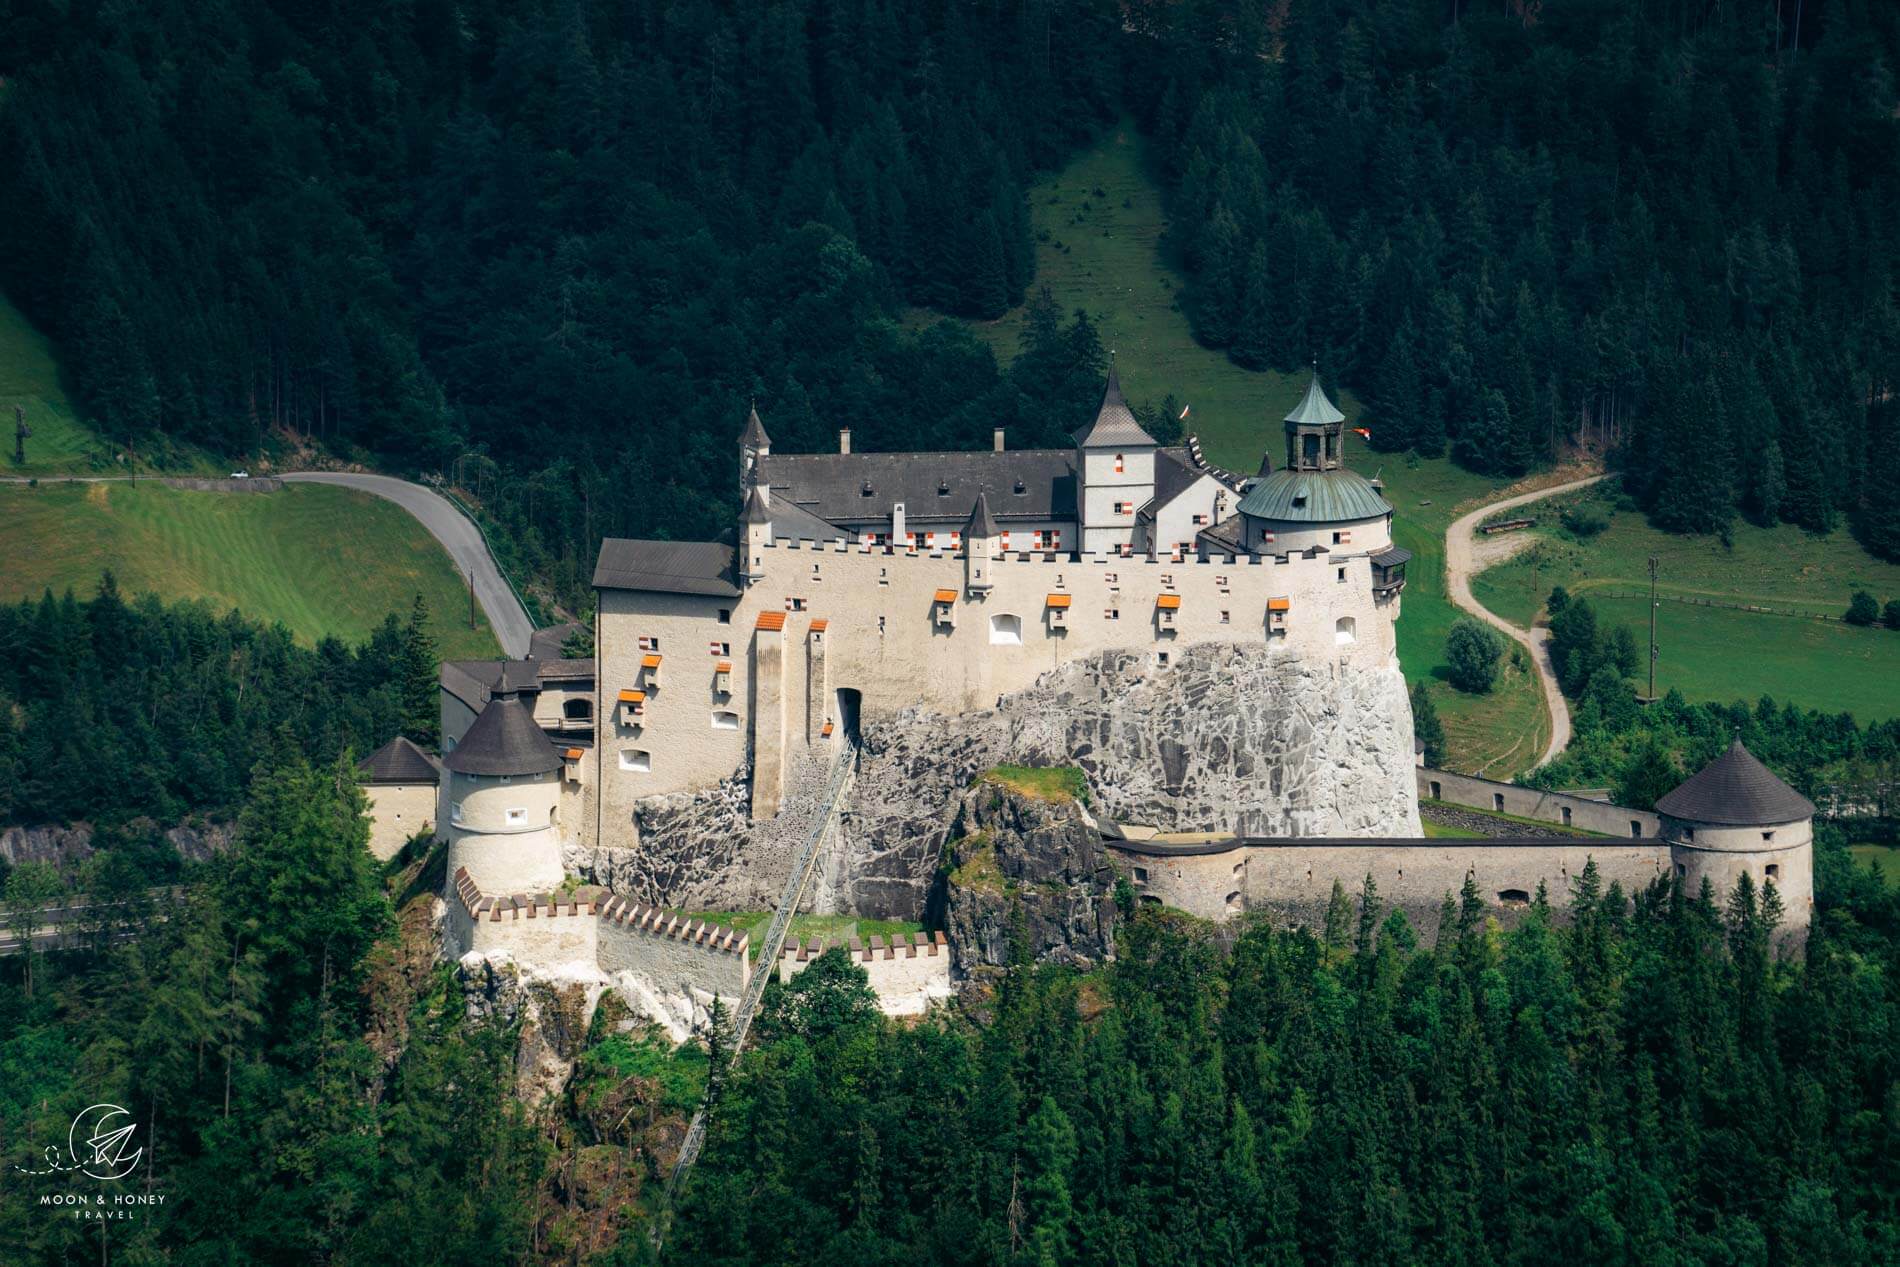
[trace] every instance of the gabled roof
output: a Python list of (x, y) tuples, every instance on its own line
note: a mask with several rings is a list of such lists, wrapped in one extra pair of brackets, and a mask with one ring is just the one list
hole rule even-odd
[(511, 692), (498, 692), (491, 698), (455, 748), (446, 757), (443, 764), (453, 772), (479, 776), (524, 775), (548, 772), (560, 768), (562, 759), (519, 696)]
[(1122, 396), (1117, 370), (1111, 365), (1103, 398), (1095, 419), (1075, 435), (1075, 443), (1082, 448), (1111, 448), (1121, 446), (1154, 446), (1158, 443), (1141, 427)]
[(845, 526), (882, 525), (889, 521), (893, 503), (905, 504), (907, 523), (961, 528), (978, 493), (987, 495), (993, 518), (1005, 523), (1029, 520), (1067, 520), (1075, 518), (1074, 451), (1065, 450), (976, 450), (906, 453), (872, 452), (765, 455), (758, 462), (759, 479), (769, 484), (774, 536), (814, 535), (802, 529), (790, 532), (790, 516), (801, 511), (808, 523)]
[(986, 494), (979, 491), (965, 526), (964, 534), (966, 538), (988, 538), (998, 535), (998, 529), (990, 511)]
[(1655, 803), (1657, 812), (1676, 819), (1717, 825), (1764, 826), (1793, 822), (1812, 817), (1816, 807), (1767, 768), (1744, 747), (1738, 735), (1724, 754)]
[(369, 784), (439, 784), (441, 771), (434, 758), (405, 736), (399, 735), (378, 749), (358, 764), (357, 770)]
[(544, 675), (545, 663), (533, 660), (460, 660), (442, 662), (439, 668), (440, 688), (477, 713), (497, 688), (518, 692), (533, 692), (538, 690)]
[(1292, 522), (1340, 522), (1375, 518), (1391, 513), (1392, 508), (1365, 477), (1343, 467), (1324, 471), (1280, 470), (1257, 481), (1242, 500), (1237, 510), (1254, 518)]
[(740, 438), (741, 444), (753, 447), (769, 447), (770, 442), (754, 405), (749, 411), (748, 420)]
[(1307, 390), (1299, 405), (1287, 415), (1284, 421), (1300, 425), (1327, 425), (1344, 421), (1344, 416), (1333, 404), (1324, 391), (1315, 371), (1310, 378)]
[(718, 597), (737, 597), (740, 592), (732, 580), (733, 548), (714, 542), (679, 542), (607, 538), (602, 543), (593, 580), (594, 588), (691, 594)]

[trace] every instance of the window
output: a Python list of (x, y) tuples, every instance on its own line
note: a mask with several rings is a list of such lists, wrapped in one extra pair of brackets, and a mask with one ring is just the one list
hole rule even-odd
[(1126, 558), (1132, 557), (1133, 551), (1132, 543), (1123, 543), (1119, 545), (1119, 553), (1121, 557)]
[(1779, 873), (1779, 864), (1767, 864), (1765, 867), (1765, 879), (1772, 880), (1778, 879)]
[(1149, 878), (1149, 874), (1146, 868), (1136, 866), (1133, 870), (1133, 875), (1135, 883), (1144, 884), (1148, 882)]
[(1105, 609), (1105, 619), (1109, 621), (1114, 621), (1119, 619), (1119, 610), (1113, 607)]
[(1636, 820), (1630, 820), (1630, 834), (1631, 838), (1640, 838), (1642, 833), (1642, 825), (1640, 821)]
[(1773, 841), (1775, 833), (1771, 830), (1766, 830), (1761, 833), (1761, 837), (1764, 842), (1769, 842)]
[(1236, 891), (1228, 894), (1225, 900), (1225, 905), (1228, 912), (1238, 912), (1241, 908), (1241, 896), (1240, 892)]
[(1442, 790), (1440, 781), (1432, 780), (1429, 785), (1430, 789), (1430, 798), (1434, 800), (1442, 800)]
[(1230, 611), (1226, 609), (1219, 610), (1219, 623), (1224, 624), (1230, 623)]
[(1356, 623), (1355, 618), (1348, 616), (1337, 619), (1335, 627), (1335, 645), (1340, 646), (1352, 645), (1356, 640)]
[(886, 617), (883, 615), (878, 615), (878, 632), (881, 638), (885, 634), (886, 626)]
[(1174, 584), (1174, 579), (1172, 574), (1161, 574), (1160, 578), (1160, 583), (1163, 588), (1172, 588)]
[(510, 808), (505, 811), (505, 824), (512, 826), (526, 824), (526, 810), (522, 808)]
[(1160, 651), (1156, 653), (1156, 659), (1157, 667), (1164, 668), (1168, 667), (1170, 663), (1170, 653), (1166, 651)]
[(726, 657), (731, 655), (730, 642), (713, 641), (709, 643), (709, 653), (718, 657)]
[(1493, 807), (1495, 812), (1503, 812), (1505, 807), (1504, 795), (1501, 793), (1493, 793)]
[(787, 596), (785, 600), (785, 610), (794, 612), (807, 610), (807, 602), (803, 597)]
[(1685, 839), (1692, 841), (1695, 839), (1695, 828), (1691, 826), (1683, 828)]
[(1572, 808), (1568, 806), (1560, 807), (1562, 825), (1567, 826), (1572, 825)]
[(1105, 578), (1108, 585), (1112, 588), (1118, 588), (1118, 574), (1113, 572), (1105, 573)]
[(1215, 579), (1219, 590), (1224, 593), (1229, 591), (1229, 581), (1227, 576), (1223, 574), (1217, 574)]
[(1337, 581), (1340, 583), (1345, 583), (1347, 579), (1346, 570), (1343, 566), (1337, 569)]
[(1124, 473), (1125, 469), (1124, 454), (1116, 453), (1113, 459), (1113, 471), (1118, 474)]
[(888, 586), (889, 582), (888, 577), (888, 567), (880, 567), (879, 571), (878, 584), (881, 586)]
[(451, 806), (451, 817), (453, 823), (459, 824), (463, 821), (464, 813), (463, 801), (454, 801)]
[(1686, 864), (1678, 863), (1676, 868), (1678, 877), (1681, 878), (1686, 878)]
[(660, 650), (659, 639), (655, 636), (639, 636), (638, 641), (638, 649), (644, 652), (654, 652)]
[(1005, 529), (999, 533), (1000, 547), (1003, 551), (1008, 551), (1010, 544), (1010, 531)]
[(718, 611), (718, 623), (723, 624), (731, 624), (731, 609), (721, 607)]
[(584, 699), (570, 699), (563, 702), (563, 719), (573, 721), (590, 721), (592, 716), (592, 706), (591, 701)]
[(619, 753), (619, 765), (622, 770), (637, 772), (651, 772), (651, 754), (648, 750), (624, 749)]
[(812, 580), (819, 583), (822, 579), (820, 570), (820, 566), (817, 562), (812, 564)]
[(1202, 514), (1196, 514), (1192, 516), (1192, 523), (1197, 526), (1205, 526), (1209, 521), (1209, 516)]
[(1499, 902), (1507, 906), (1526, 906), (1529, 902), (1530, 896), (1527, 891), (1520, 889), (1505, 889), (1498, 891), (1497, 895)]
[(1022, 646), (1022, 623), (1019, 616), (1012, 614), (1000, 614), (990, 617), (990, 644), (996, 645)]
[(730, 730), (739, 730), (740, 722), (739, 715), (734, 712), (721, 710), (712, 712), (711, 717), (711, 727), (715, 729)]

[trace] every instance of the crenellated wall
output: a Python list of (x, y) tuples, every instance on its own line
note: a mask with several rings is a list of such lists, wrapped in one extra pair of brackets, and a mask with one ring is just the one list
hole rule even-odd
[[(1395, 604), (1375, 602), (1369, 561), (1364, 553), (1256, 556), (999, 555), (988, 570), (992, 589), (970, 593), (962, 553), (781, 539), (758, 550), (764, 577), (735, 598), (607, 589), (600, 591), (599, 683), (605, 701), (641, 682), (640, 662), (658, 646), (666, 676), (635, 718), (607, 709), (597, 752), (600, 844), (623, 837), (637, 799), (713, 786), (753, 754), (783, 752), (784, 745), (837, 742), (841, 691), (856, 692), (867, 719), (918, 705), (950, 716), (979, 711), (1064, 664), (1107, 650), (1139, 650), (1157, 665), (1197, 642), (1270, 643), (1315, 664), (1393, 665)], [(729, 693), (716, 689), (716, 664), (730, 662)], [(782, 630), (759, 630), (760, 616), (782, 617)], [(1051, 594), (1067, 598), (1067, 608), (1050, 607)]]
[(943, 932), (934, 933), (896, 934), (888, 938), (874, 933), (867, 941), (854, 935), (846, 941), (810, 938), (804, 944), (788, 943), (783, 949), (778, 966), (779, 982), (788, 982), (825, 951), (841, 945), (864, 971), (885, 1015), (910, 1016), (923, 1014), (933, 1002), (949, 998), (954, 993), (951, 981), (951, 953)]

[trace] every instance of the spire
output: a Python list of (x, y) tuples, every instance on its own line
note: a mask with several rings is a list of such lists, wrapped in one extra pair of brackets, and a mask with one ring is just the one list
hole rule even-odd
[(1344, 416), (1327, 396), (1321, 384), (1316, 367), (1312, 371), (1305, 395), (1297, 407), (1285, 417), (1284, 422), (1306, 426), (1332, 425), (1344, 421)]
[(989, 509), (986, 493), (979, 492), (964, 530), (964, 537), (966, 541), (979, 538), (992, 538), (998, 535), (998, 529)]
[(754, 402), (750, 407), (748, 420), (740, 438), (741, 445), (757, 448), (769, 448), (770, 441), (761, 421)]
[(769, 524), (771, 518), (769, 508), (760, 487), (757, 483), (753, 483), (750, 487), (742, 513), (742, 523), (747, 525), (760, 524)]
[(1092, 423), (1076, 435), (1076, 443), (1081, 447), (1105, 447), (1156, 446), (1157, 442), (1141, 427), (1123, 397), (1116, 365), (1112, 360), (1103, 397), (1097, 414)]

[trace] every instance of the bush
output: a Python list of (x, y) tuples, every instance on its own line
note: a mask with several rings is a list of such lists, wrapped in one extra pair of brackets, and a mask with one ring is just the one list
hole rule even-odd
[(1862, 626), (1871, 626), (1880, 616), (1880, 609), (1874, 598), (1864, 591), (1855, 591), (1844, 617), (1847, 623)]
[(1427, 686), (1422, 681), (1414, 684), (1411, 690), (1411, 702), (1415, 737), (1422, 743), (1424, 761), (1427, 766), (1437, 767), (1443, 763), (1445, 738), (1442, 723), (1438, 717)]
[(1885, 606), (1883, 614), (1883, 622), (1888, 628), (1900, 630), (1900, 599), (1888, 601)]
[(1487, 626), (1467, 618), (1456, 622), (1447, 637), (1446, 652), (1452, 684), (1466, 693), (1480, 694), (1490, 692), (1496, 680), (1499, 660), (1503, 652), (1503, 642), (1499, 635)]
[(1564, 527), (1575, 536), (1586, 539), (1599, 534), (1610, 526), (1609, 516), (1599, 505), (1592, 503), (1583, 503), (1568, 508), (1562, 513), (1561, 520)]

